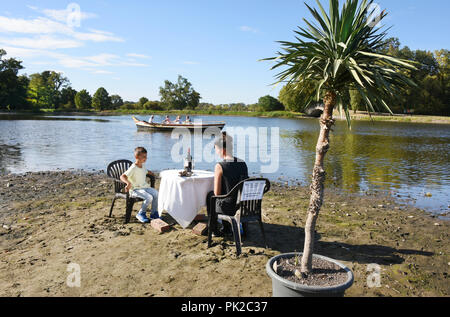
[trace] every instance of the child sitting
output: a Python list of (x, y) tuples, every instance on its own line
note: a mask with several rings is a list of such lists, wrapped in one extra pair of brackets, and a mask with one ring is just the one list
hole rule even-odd
[(148, 184), (146, 178), (148, 173), (154, 175), (152, 172), (146, 170), (144, 165), (147, 160), (147, 150), (142, 147), (136, 148), (134, 153), (136, 161), (120, 178), (127, 185), (125, 190), (130, 193), (131, 198), (140, 198), (144, 200), (142, 207), (136, 217), (141, 223), (149, 223), (150, 221), (146, 215), (146, 211), (151, 204), (151, 210), (150, 219), (158, 219), (159, 215), (157, 210), (158, 206), (158, 192)]

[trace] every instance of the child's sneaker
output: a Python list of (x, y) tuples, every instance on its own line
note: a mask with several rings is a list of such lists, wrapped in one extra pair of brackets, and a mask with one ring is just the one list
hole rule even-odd
[(160, 219), (159, 213), (157, 212), (153, 212), (155, 213), (151, 213), (150, 218), (152, 220)]
[(147, 217), (145, 213), (141, 213), (141, 212), (137, 214), (136, 218), (142, 223), (149, 223), (150, 221)]

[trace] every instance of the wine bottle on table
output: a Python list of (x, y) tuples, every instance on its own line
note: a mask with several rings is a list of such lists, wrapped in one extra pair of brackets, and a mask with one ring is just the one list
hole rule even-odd
[(185, 171), (188, 172), (192, 172), (192, 158), (190, 150), (190, 148), (189, 147), (186, 158), (185, 159), (185, 165), (184, 163)]

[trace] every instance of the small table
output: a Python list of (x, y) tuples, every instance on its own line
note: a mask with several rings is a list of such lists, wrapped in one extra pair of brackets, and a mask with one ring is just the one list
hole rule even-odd
[(214, 173), (209, 171), (195, 170), (191, 177), (179, 177), (180, 170), (167, 170), (160, 173), (161, 181), (159, 192), (158, 207), (159, 214), (162, 215), (162, 211), (167, 211), (183, 228), (187, 228), (192, 222), (198, 214), (201, 209), (206, 206), (206, 198), (208, 193), (214, 190)]

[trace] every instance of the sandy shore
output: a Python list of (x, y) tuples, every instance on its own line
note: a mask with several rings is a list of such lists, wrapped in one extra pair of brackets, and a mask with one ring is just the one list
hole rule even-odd
[[(215, 247), (206, 249), (206, 238), (194, 235), (190, 230), (175, 226), (169, 233), (159, 234), (150, 227), (135, 222), (123, 225), (124, 201), (118, 202), (112, 219), (107, 217), (112, 197), (112, 184), (104, 175), (75, 172), (53, 172), (3, 176), (0, 180), (0, 296), (271, 296), (271, 282), (265, 272), (265, 264), (269, 258), (282, 252), (302, 250), (305, 212), (308, 201), (307, 188), (275, 186), (265, 199), (263, 207), (265, 226), (270, 248), (266, 250), (262, 247), (260, 233), (257, 227), (251, 225), (248, 240), (244, 242), (243, 255), (236, 259), (233, 242), (215, 238)], [(347, 292), (347, 296), (450, 296), (450, 286), (448, 275), (450, 264), (449, 222), (436, 219), (415, 208), (398, 206), (387, 196), (350, 196), (327, 190), (326, 202), (318, 223), (316, 253), (341, 260), (355, 272), (355, 285)], [(78, 263), (81, 269), (81, 287), (67, 287), (67, 268), (69, 263)], [(367, 266), (372, 263), (381, 265), (381, 287), (369, 288)]]

